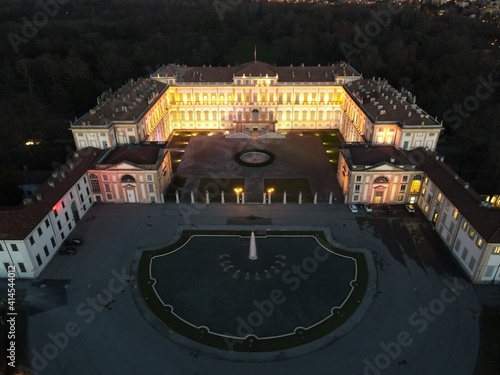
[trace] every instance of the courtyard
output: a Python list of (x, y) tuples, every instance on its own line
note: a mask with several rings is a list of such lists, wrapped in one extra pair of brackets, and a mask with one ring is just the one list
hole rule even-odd
[[(101, 374), (169, 374), (178, 375), (258, 374), (435, 375), (472, 375), (475, 369), (480, 346), (479, 323), (481, 307), (474, 289), (426, 219), (418, 212), (410, 214), (400, 205), (391, 216), (375, 206), (373, 213), (361, 212), (353, 214), (344, 203), (334, 174), (338, 143), (333, 134), (297, 133), (288, 134), (286, 140), (227, 140), (220, 134), (180, 135), (170, 143), (175, 159), (174, 191), (179, 191), (179, 204), (172, 195), (166, 204), (95, 204), (78, 224), (72, 235), (85, 240), (76, 255), (55, 257), (35, 284), (19, 282), (28, 316), (28, 338), (32, 368), (40, 374), (58, 375)], [(311, 256), (310, 238), (284, 238), (298, 232), (322, 234), (333, 249), (363, 254), (369, 269), (358, 273), (359, 262), (331, 255), (325, 262), (319, 262), (294, 291), (278, 276)], [(263, 149), (275, 155), (271, 164), (256, 168), (239, 165), (233, 156), (246, 149)], [(309, 329), (342, 305), (352, 305), (342, 318), (335, 317), (334, 324), (316, 331)], [(273, 313), (253, 321), (250, 316), (266, 300), (274, 301)], [(246, 255), (252, 230), (256, 235), (258, 261), (249, 265)], [(285, 346), (259, 346), (259, 340), (267, 340), (272, 336), (282, 336)], [(236, 188), (246, 192), (247, 204), (236, 204)], [(272, 204), (263, 204), (263, 194), (272, 188)], [(142, 282), (141, 257), (147, 260), (147, 276)], [(214, 233), (234, 236), (216, 240), (205, 237)], [(212, 331), (220, 336), (217, 342), (208, 337)], [(176, 245), (181, 238), (193, 247)], [(196, 328), (194, 334), (183, 329), (182, 325)], [(286, 190), (289, 204), (281, 204)], [(303, 194), (304, 204), (298, 205), (299, 193)], [(311, 204), (315, 192), (319, 203)], [(227, 204), (220, 204), (223, 191)], [(178, 313), (178, 321), (168, 320)], [(210, 204), (205, 203), (208, 190)], [(335, 198), (328, 202), (330, 192)]]

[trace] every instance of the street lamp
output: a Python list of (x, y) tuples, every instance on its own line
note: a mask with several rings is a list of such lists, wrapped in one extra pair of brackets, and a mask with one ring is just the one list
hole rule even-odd
[(240, 198), (239, 196), (241, 192), (242, 194), (243, 189), (239, 187), (235, 187), (237, 188), (234, 188), (234, 190), (236, 194), (236, 203), (239, 204), (240, 202)]
[(268, 204), (271, 204), (271, 196), (274, 191), (274, 188), (269, 188), (267, 189), (268, 197)]

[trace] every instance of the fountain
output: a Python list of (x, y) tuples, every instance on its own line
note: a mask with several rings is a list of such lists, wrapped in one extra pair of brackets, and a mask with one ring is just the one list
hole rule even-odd
[(255, 235), (253, 231), (251, 233), (250, 243), (249, 254), (249, 259), (252, 260), (256, 260), (257, 258), (257, 253)]

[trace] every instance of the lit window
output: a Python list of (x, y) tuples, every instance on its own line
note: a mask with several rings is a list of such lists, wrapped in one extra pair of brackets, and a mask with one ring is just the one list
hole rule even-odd
[(453, 219), (457, 220), (459, 212), (457, 209), (455, 209), (452, 216), (453, 218)]
[(429, 212), (429, 207), (430, 206), (426, 205), (424, 210), (426, 214), (427, 213)]
[(467, 226), (468, 226), (466, 221), (465, 220), (462, 224), (462, 230), (465, 231), (467, 230)]
[(496, 254), (500, 254), (500, 246), (496, 246), (493, 250), (493, 253)]
[(475, 235), (475, 230), (471, 229), (470, 229), (468, 234), (471, 239), (473, 239)]
[(482, 247), (483, 243), (482, 237), (481, 239), (479, 236), (476, 242), (476, 245), (480, 248)]
[(410, 189), (410, 194), (415, 194), (419, 193), (421, 185), (422, 176), (418, 175), (413, 178)]
[(442, 193), (440, 193), (442, 192), (438, 193), (437, 197), (437, 201), (439, 201), (440, 202), (442, 198)]

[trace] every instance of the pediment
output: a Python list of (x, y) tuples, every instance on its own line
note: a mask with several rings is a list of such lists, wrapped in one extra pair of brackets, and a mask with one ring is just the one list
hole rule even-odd
[(385, 163), (384, 161), (384, 163), (374, 166), (366, 168), (365, 170), (374, 171), (386, 171), (390, 172), (395, 171), (400, 171), (404, 169), (402, 168), (389, 163)]
[(109, 167), (105, 169), (112, 171), (113, 170), (143, 170), (143, 169), (131, 163), (125, 161)]

